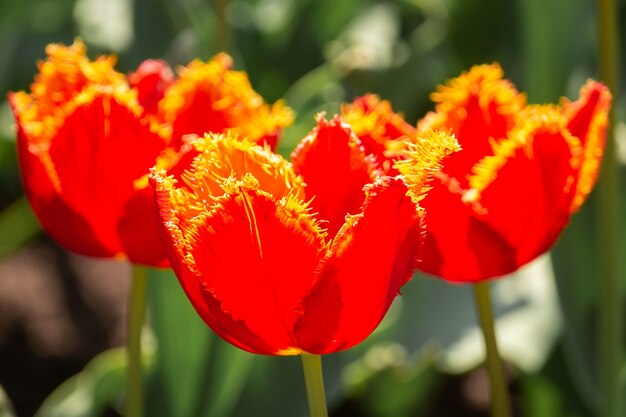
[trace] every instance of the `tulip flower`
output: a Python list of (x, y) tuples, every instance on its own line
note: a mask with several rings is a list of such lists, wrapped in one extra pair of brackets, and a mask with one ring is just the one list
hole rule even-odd
[[(335, 201), (338, 191), (343, 190), (342, 176), (352, 168), (356, 137), (348, 134), (350, 128), (336, 120), (322, 123), (322, 129), (337, 129), (339, 135), (332, 137), (314, 134), (306, 139), (309, 153), (298, 160), (303, 175), (297, 176), (293, 166), (269, 150), (229, 136), (210, 135), (192, 142), (198, 154), (179, 177), (157, 170), (152, 174), (169, 257), (183, 287), (199, 314), (218, 335), (238, 347), (254, 353), (277, 355), (308, 353), (322, 354), (346, 349), (362, 341), (378, 324), (401, 287), (410, 277), (419, 256), (423, 213), (407, 194), (408, 190), (401, 179), (389, 177), (363, 181), (362, 195), (348, 201)], [(314, 199), (309, 193), (307, 179), (333, 173), (339, 184), (327, 183), (327, 189), (317, 189)], [(334, 206), (332, 216), (315, 213), (318, 206)], [(325, 148), (332, 159), (330, 164), (321, 164), (324, 158), (316, 158)], [(343, 207), (341, 226), (337, 228), (333, 222), (338, 221), (339, 207)], [(442, 156), (432, 153), (433, 165)], [(425, 181), (426, 169), (420, 178)]]
[(342, 105), (341, 120), (349, 124), (361, 143), (366, 154), (375, 160), (376, 165), (384, 175), (398, 175), (396, 167), (394, 162), (405, 157), (400, 151), (407, 141), (416, 142), (418, 133), (417, 129), (405, 121), (402, 115), (394, 112), (389, 101), (381, 100), (377, 95), (369, 94), (356, 98), (352, 103)]
[[(495, 64), (476, 67), (441, 87), (432, 96), (437, 105), (436, 110), (417, 123), (420, 131), (435, 129), (454, 134), (463, 150), (445, 160), (441, 171), (436, 175), (423, 205), (427, 212), (427, 233), (424, 256), (419, 269), (452, 282), (478, 282), (510, 273), (541, 255), (553, 245), (573, 214), (583, 203), (596, 181), (603, 151), (611, 97), (605, 85), (589, 80), (581, 90), (580, 98), (573, 102), (565, 99), (558, 105), (527, 105), (525, 99), (503, 76), (501, 68)], [(401, 172), (410, 174), (412, 152), (408, 151), (409, 159), (399, 164)]]
[(39, 64), (39, 74), (31, 87), (31, 93), (19, 92), (10, 94), (9, 98), (18, 126), (18, 154), (25, 193), (45, 231), (62, 246), (76, 253), (96, 257), (128, 259), (136, 263), (159, 266), (167, 266), (167, 261), (158, 239), (156, 221), (151, 215), (146, 215), (152, 205), (147, 187), (138, 187), (136, 182), (146, 175), (167, 143), (167, 135), (163, 129), (143, 118), (143, 110), (137, 100), (136, 92), (129, 88), (124, 75), (114, 70), (114, 57), (100, 57), (91, 62), (85, 55), (85, 46), (78, 40), (71, 46), (49, 45), (47, 49), (48, 59)]
[(157, 114), (159, 104), (169, 86), (173, 84), (175, 80), (174, 73), (166, 61), (161, 60), (149, 59), (141, 63), (135, 72), (129, 74), (128, 79), (129, 86), (137, 91), (137, 100), (147, 114)]
[(207, 63), (196, 60), (178, 70), (178, 79), (164, 94), (162, 101), (158, 103), (160, 119), (171, 126), (173, 139), (179, 147), (182, 143), (182, 138), (188, 134), (203, 135), (208, 132), (221, 132), (230, 131), (253, 142), (267, 143), (273, 150), (276, 146), (282, 128), (292, 123), (293, 117), (291, 110), (287, 108), (282, 100), (271, 106), (266, 105), (261, 96), (252, 89), (246, 73), (232, 70), (233, 60), (225, 53), (220, 53)]
[(147, 174), (151, 166), (171, 163), (177, 159), (171, 155), (181, 147), (185, 133), (197, 133), (204, 128), (222, 132), (231, 129), (260, 141), (275, 143), (281, 127), (289, 123), (292, 113), (280, 103), (271, 108), (252, 90), (244, 73), (230, 70), (230, 59), (223, 53), (207, 64), (196, 62), (180, 70), (181, 76), (175, 80), (171, 69), (162, 61), (147, 60), (128, 78), (114, 69), (115, 57), (103, 56), (93, 61), (86, 57), (86, 47), (78, 40), (71, 46), (49, 45), (47, 49), (48, 59), (38, 65), (40, 72), (28, 93), (20, 92), (8, 94), (18, 127), (18, 150), (24, 190), (44, 229), (56, 241), (69, 250), (84, 255), (107, 258), (127, 259), (133, 263), (155, 266), (167, 266), (167, 259), (158, 236), (152, 191), (148, 185)]
[[(208, 63), (193, 62), (189, 67), (180, 69), (178, 80), (164, 61), (146, 60), (128, 78), (114, 69), (115, 58), (102, 56), (93, 61), (87, 58), (85, 45), (77, 40), (72, 46), (48, 45), (48, 59), (39, 64), (39, 73), (29, 92), (10, 93), (9, 98), (18, 126), (18, 154), (25, 193), (45, 231), (62, 246), (76, 253), (95, 257), (125, 259), (137, 265), (167, 266), (168, 262), (160, 239), (153, 192), (148, 183), (149, 168), (156, 166), (176, 171), (176, 164), (190, 158), (189, 153), (181, 160), (185, 135), (211, 130), (221, 132), (232, 130), (259, 141), (275, 144), (281, 128), (292, 120), (290, 111), (280, 103), (271, 108), (251, 88), (244, 73), (232, 71), (230, 58), (222, 53)], [(140, 417), (142, 413), (140, 347), (140, 337), (144, 310), (146, 277), (143, 268), (135, 267), (130, 294), (128, 346), (129, 354), (129, 387), (126, 416)]]
[[(201, 318), (223, 339), (240, 348), (253, 353), (272, 355), (302, 355), (308, 388), (311, 374), (320, 375), (312, 391), (319, 393), (322, 367), (312, 358), (349, 348), (362, 341), (376, 328), (404, 283), (410, 278), (420, 254), (423, 212), (416, 203), (424, 196), (415, 186), (411, 193), (400, 177), (374, 176), (357, 138), (337, 117), (329, 122), (319, 116), (317, 127), (294, 152), (294, 166), (269, 150), (232, 136), (210, 135), (191, 142), (195, 157), (182, 172), (170, 174), (164, 170), (155, 170), (151, 177), (163, 226), (163, 234), (171, 264), (185, 292)], [(456, 143), (445, 134), (448, 146), (435, 145), (424, 156), (424, 166), (434, 168), (445, 153), (454, 151)], [(323, 415), (323, 387), (320, 399), (312, 400), (317, 394), (308, 393), (313, 415)], [(425, 168), (413, 181), (424, 183), (431, 171)], [(345, 190), (349, 196), (336, 200)], [(354, 193), (355, 183), (360, 193)]]
[[(418, 123), (418, 131), (442, 130), (454, 134), (463, 150), (443, 161), (441, 170), (433, 176), (432, 188), (422, 202), (426, 212), (427, 232), (420, 269), (448, 281), (472, 283), (487, 354), (486, 362), (492, 389), (492, 416), (511, 416), (510, 405), (495, 336), (488, 280), (510, 273), (538, 257), (553, 245), (573, 214), (585, 200), (596, 180), (603, 152), (611, 98), (608, 89), (600, 83), (589, 81), (581, 88), (579, 100), (572, 102), (564, 98), (559, 105), (528, 105), (524, 95), (519, 93), (509, 81), (503, 79), (503, 71), (497, 64), (475, 67), (440, 88), (432, 96), (437, 108)], [(420, 153), (417, 145), (409, 143), (405, 158), (396, 164), (410, 186)]]

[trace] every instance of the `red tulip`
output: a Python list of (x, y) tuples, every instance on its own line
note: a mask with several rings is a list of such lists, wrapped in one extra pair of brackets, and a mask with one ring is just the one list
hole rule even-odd
[[(375, 329), (404, 283), (409, 279), (420, 254), (419, 245), (422, 238), (422, 212), (409, 197), (407, 188), (401, 178), (381, 177), (372, 182), (366, 160), (355, 157), (360, 151), (355, 135), (336, 118), (329, 123), (320, 118), (318, 127), (296, 151), (299, 177), (290, 164), (269, 150), (234, 138), (211, 135), (193, 142), (197, 154), (182, 175), (169, 175), (164, 171), (155, 171), (152, 176), (170, 262), (187, 295), (201, 317), (221, 337), (239, 348), (255, 353), (277, 355), (330, 353), (348, 348), (360, 342)], [(360, 195), (332, 201), (352, 184), (365, 183)], [(414, 184), (425, 181), (426, 170), (414, 178)], [(433, 154), (431, 163), (436, 164), (442, 155)], [(414, 189), (413, 199), (420, 199), (421, 190)], [(323, 212), (316, 213), (318, 207), (331, 207)]]
[[(367, 155), (362, 143), (347, 124), (342, 123), (337, 115), (332, 121), (326, 121), (323, 113), (317, 116), (317, 126), (296, 148), (291, 155), (294, 172), (306, 179), (305, 200), (309, 201), (314, 212), (332, 238), (343, 225), (347, 214), (357, 214), (361, 209), (365, 195), (364, 186), (383, 174), (378, 168), (375, 160)], [(333, 169), (320, 169), (325, 166)]]
[[(93, 61), (87, 58), (84, 44), (77, 40), (72, 46), (49, 45), (47, 49), (48, 59), (39, 64), (39, 72), (29, 92), (9, 93), (9, 100), (18, 124), (18, 154), (25, 193), (43, 227), (52, 238), (71, 251), (88, 256), (127, 259), (134, 263), (166, 267), (167, 259), (159, 238), (152, 191), (148, 185), (147, 174), (154, 165), (170, 169), (177, 159), (173, 154), (181, 146), (182, 138), (172, 136), (173, 126), (158, 119), (158, 108), (170, 108), (176, 100), (175, 88), (190, 87), (185, 94), (193, 94), (192, 86), (184, 77), (174, 81), (171, 71), (163, 61), (146, 61), (129, 79), (114, 69), (115, 57), (100, 57)], [(218, 91), (212, 96), (217, 102), (204, 101), (200, 104), (220, 108), (220, 122), (211, 126), (220, 131), (231, 129), (256, 138), (276, 137), (280, 124), (289, 120), (289, 111), (279, 106), (282, 114), (277, 117), (242, 80), (246, 75), (225, 69), (214, 75), (220, 80), (205, 80), (213, 74), (207, 71), (197, 77), (198, 82), (220, 84)], [(210, 117), (213, 113), (187, 106), (187, 115), (193, 113), (199, 118)], [(207, 66), (221, 65), (226, 58), (222, 55)], [(254, 96), (254, 106), (237, 100)], [(261, 120), (251, 124), (254, 113)], [(242, 123), (238, 124), (237, 116), (244, 113)], [(188, 123), (191, 117), (180, 115)], [(202, 95), (210, 91), (203, 87)]]
[(141, 63), (135, 72), (129, 74), (128, 79), (129, 84), (132, 88), (137, 90), (138, 101), (146, 113), (151, 114), (158, 114), (158, 106), (166, 91), (175, 81), (175, 77), (173, 72), (169, 65), (163, 60), (158, 60), (148, 59)]
[(228, 130), (253, 142), (266, 143), (274, 149), (282, 128), (290, 124), (293, 118), (291, 110), (285, 106), (283, 101), (279, 101), (270, 107), (263, 100), (251, 87), (246, 73), (232, 70), (232, 59), (222, 52), (208, 62), (193, 61), (189, 65), (178, 70), (179, 77), (171, 88), (166, 90), (163, 99), (159, 104), (160, 119), (172, 126), (174, 140), (180, 145), (185, 134), (203, 135), (208, 132), (224, 132)]
[(366, 154), (375, 161), (376, 166), (384, 175), (397, 175), (398, 173), (394, 165), (396, 160), (404, 157), (399, 151), (403, 147), (406, 141), (416, 141), (418, 130), (405, 121), (402, 115), (394, 112), (389, 101), (381, 100), (377, 95), (369, 94), (357, 98), (351, 103), (342, 105), (341, 120), (349, 124), (361, 143)]
[[(431, 184), (433, 188), (421, 203), (426, 211), (427, 236), (420, 269), (450, 281), (461, 282), (476, 282), (510, 273), (547, 251), (555, 242), (572, 215), (584, 201), (595, 183), (603, 151), (611, 98), (608, 88), (591, 80), (581, 89), (579, 100), (573, 102), (563, 99), (560, 105), (527, 105), (523, 94), (518, 93), (509, 81), (504, 80), (501, 68), (495, 65), (477, 66), (441, 87), (432, 96), (437, 105), (435, 112), (429, 114), (417, 125), (420, 130), (436, 129), (454, 133), (463, 150), (443, 161), (443, 167)], [(412, 163), (410, 159), (399, 164), (400, 171), (408, 175), (407, 182), (411, 181)], [(416, 156), (416, 147), (408, 155)]]

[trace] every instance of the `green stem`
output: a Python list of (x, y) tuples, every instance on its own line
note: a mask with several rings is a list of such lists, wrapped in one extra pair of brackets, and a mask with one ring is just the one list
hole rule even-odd
[(229, 47), (230, 37), (230, 26), (226, 17), (226, 10), (228, 6), (228, 0), (216, 0), (215, 5), (215, 12), (217, 20), (216, 42), (216, 46), (218, 51), (228, 51)]
[[(622, 363), (622, 349), (621, 345), (623, 304), (622, 296), (620, 263), (619, 258), (621, 253), (620, 242), (620, 218), (619, 195), (621, 188), (619, 181), (619, 169), (615, 155), (615, 144), (613, 139), (612, 130), (615, 113), (612, 109), (601, 175), (598, 185), (599, 207), (598, 213), (599, 229), (599, 250), (601, 264), (599, 314), (599, 340), (601, 345), (599, 351), (599, 364), (601, 395), (601, 415), (605, 417), (623, 417), (620, 378), (620, 370)], [(618, 77), (619, 71), (617, 13), (615, 0), (598, 0), (599, 56), (600, 76), (614, 95), (618, 92)]]
[(146, 305), (146, 295), (147, 269), (141, 266), (134, 265), (131, 287), (129, 296), (128, 315), (127, 341), (128, 359), (128, 387), (126, 403), (126, 412), (125, 417), (143, 417), (143, 377), (141, 357), (141, 333), (144, 320)]
[(309, 409), (310, 417), (328, 417), (323, 381), (321, 359), (321, 355), (301, 354)]
[(473, 285), (474, 295), (480, 324), (484, 339), (486, 352), (486, 365), (490, 381), (491, 391), (491, 413), (492, 417), (509, 417), (512, 415), (510, 405), (510, 401), (508, 395), (508, 391), (501, 360), (498, 350), (495, 334), (493, 314), (491, 303), (489, 282), (482, 282)]

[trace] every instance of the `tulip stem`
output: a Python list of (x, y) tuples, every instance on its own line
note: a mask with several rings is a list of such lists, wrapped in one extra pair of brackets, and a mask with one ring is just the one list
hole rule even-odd
[(126, 403), (126, 412), (125, 417), (143, 417), (143, 377), (141, 356), (141, 333), (144, 320), (146, 305), (146, 295), (147, 271), (145, 267), (134, 265), (133, 269), (131, 287), (129, 297), (127, 327), (128, 374), (128, 383)]
[(510, 405), (510, 401), (508, 395), (508, 391), (501, 360), (498, 350), (495, 334), (493, 313), (492, 309), (489, 282), (481, 282), (473, 285), (474, 295), (480, 324), (484, 339), (486, 354), (486, 365), (489, 377), (491, 390), (491, 417), (509, 417), (512, 415)]
[(328, 417), (323, 381), (322, 370), (321, 355), (301, 354), (308, 402), (309, 411), (310, 417)]
[(217, 19), (217, 23), (216, 34), (215, 32), (217, 51), (228, 51), (229, 47), (230, 33), (230, 27), (227, 18), (227, 12), (229, 0), (217, 0), (215, 3), (215, 11)]
[[(615, 144), (612, 133), (615, 117), (614, 104), (611, 113), (603, 164), (598, 186), (599, 208), (598, 212), (600, 265), (599, 334), (600, 347), (598, 356), (601, 394), (601, 405), (600, 414), (606, 417), (614, 417), (623, 416), (623, 396), (620, 378), (620, 371), (623, 356), (621, 343), (623, 334), (622, 320), (624, 308), (620, 266), (620, 219), (621, 213), (619, 195), (621, 188), (619, 177), (619, 169), (615, 155)], [(618, 16), (615, 0), (598, 0), (598, 18), (599, 64), (600, 76), (615, 97), (618, 92), (619, 73)]]

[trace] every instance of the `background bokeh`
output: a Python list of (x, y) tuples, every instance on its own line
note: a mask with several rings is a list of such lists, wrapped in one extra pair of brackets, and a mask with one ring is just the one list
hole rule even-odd
[[(278, 151), (286, 155), (313, 126), (318, 111), (336, 112), (340, 103), (370, 91), (386, 99), (412, 123), (432, 108), (428, 95), (439, 84), (476, 64), (499, 61), (509, 78), (534, 102), (555, 102), (562, 96), (573, 98), (587, 77), (598, 78), (595, 2), (580, 0), (397, 0), (393, 1), (311, 0), (0, 0), (0, 416), (116, 416), (124, 389), (124, 325), (129, 278), (128, 265), (79, 257), (62, 250), (43, 235), (22, 195), (15, 156), (14, 125), (5, 93), (28, 88), (48, 42), (71, 43), (78, 35), (87, 43), (90, 55), (113, 52), (119, 57), (118, 69), (128, 73), (146, 58), (165, 58), (173, 65), (184, 65), (194, 58), (207, 59), (222, 49), (233, 55), (236, 68), (246, 70), (255, 89), (269, 102), (283, 98), (297, 113), (296, 124), (286, 130)], [(416, 274), (377, 331), (365, 343), (353, 349), (323, 358), (331, 414), (336, 417), (485, 416), (489, 413), (487, 376), (479, 367), (484, 355), (469, 289)], [(592, 195), (560, 240), (551, 258), (546, 256), (493, 287), (501, 352), (505, 358), (516, 415), (532, 417), (584, 417), (598, 415), (597, 361), (598, 243), (596, 198)], [(149, 324), (145, 328), (148, 370), (147, 417), (305, 416), (307, 402), (298, 358), (262, 357), (240, 352), (218, 340), (196, 317), (170, 272), (151, 272)], [(626, 162), (625, 93), (622, 88), (615, 98), (617, 121), (614, 129), (620, 163)], [(620, 0), (618, 21), (626, 28), (626, 3)]]

